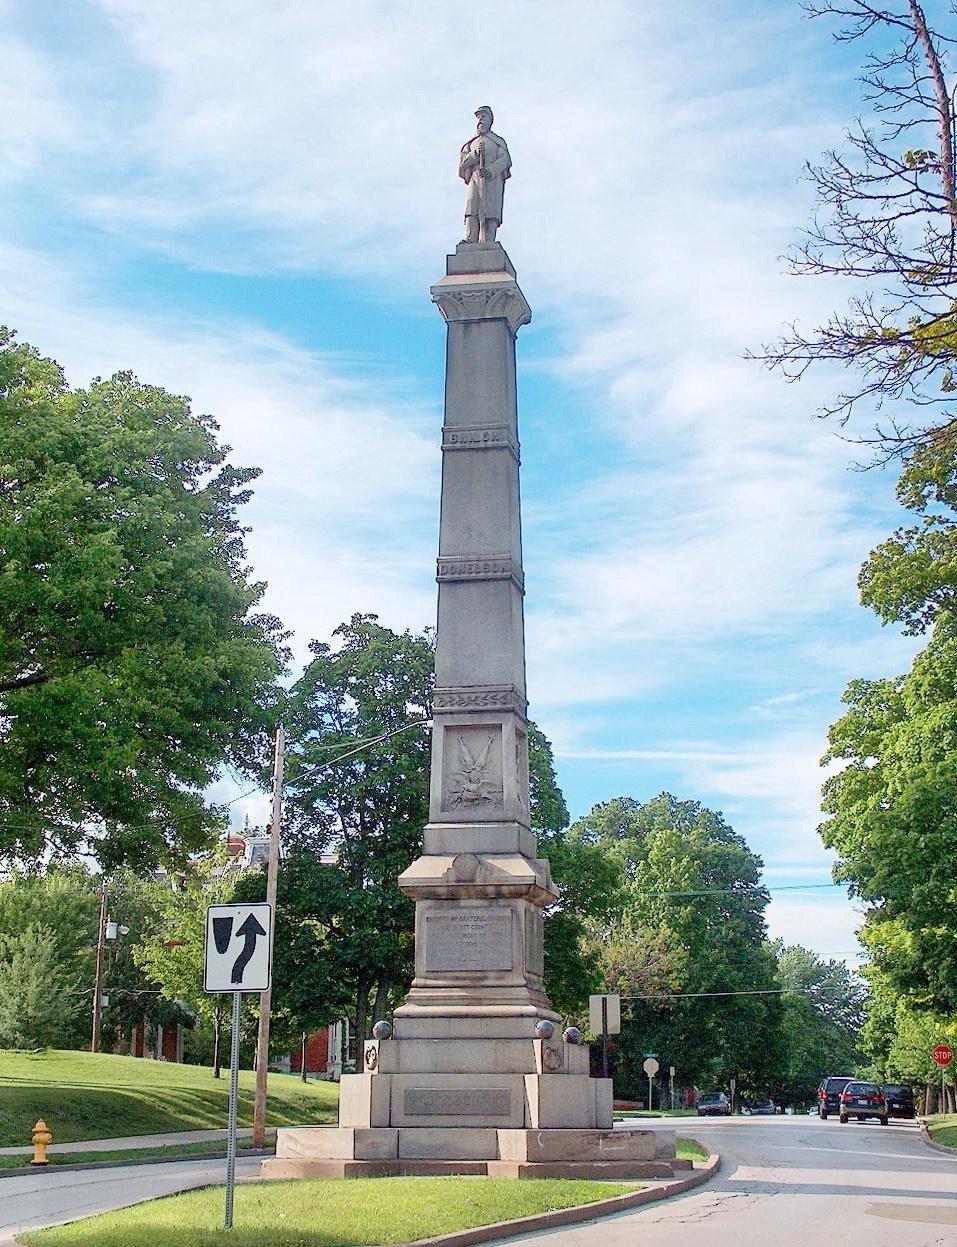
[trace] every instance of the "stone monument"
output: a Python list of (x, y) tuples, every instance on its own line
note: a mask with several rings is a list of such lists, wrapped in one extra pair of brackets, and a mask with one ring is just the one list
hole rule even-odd
[(415, 901), (415, 977), (406, 1001), (364, 1046), (364, 1073), (342, 1076), (338, 1127), (280, 1129), (276, 1157), (263, 1163), (264, 1177), (360, 1176), (405, 1173), (470, 1173), (506, 1176), (667, 1176), (690, 1163), (674, 1160), (674, 1133), (613, 1129), (611, 1080), (590, 1077), (588, 1049), (550, 1007), (543, 985), (543, 908), (557, 899), (547, 862), (538, 858), (530, 824), (515, 349), (517, 331), (532, 318), (509, 257), (495, 238), (502, 216), (503, 185), (511, 164), (505, 142), (491, 132), (491, 109), (477, 109), (477, 134), (461, 148), (459, 173), (467, 183), (466, 234), (430, 293), (448, 327), (438, 564), (438, 603), (430, 812), (421, 856), (398, 878), (401, 889)]

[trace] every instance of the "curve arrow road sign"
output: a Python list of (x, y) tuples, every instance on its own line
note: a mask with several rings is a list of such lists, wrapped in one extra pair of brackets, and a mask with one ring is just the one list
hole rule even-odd
[(271, 986), (271, 975), (273, 922), (272, 907), (266, 903), (214, 905), (207, 909), (205, 953), (205, 991), (210, 992), (263, 992)]

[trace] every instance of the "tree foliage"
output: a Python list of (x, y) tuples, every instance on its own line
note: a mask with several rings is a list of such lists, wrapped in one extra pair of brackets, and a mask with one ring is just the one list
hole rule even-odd
[(802, 946), (785, 946), (778, 941), (774, 946), (779, 981), (783, 991), (781, 1027), (783, 1042), (783, 1058), (777, 1090), (781, 1099), (793, 1104), (812, 1103), (822, 1076), (828, 1073), (858, 1073), (861, 1062), (860, 1039), (868, 996), (866, 984), (851, 972), (843, 961), (824, 961)]
[(622, 879), (617, 916), (593, 926), (593, 948), (607, 990), (627, 988), (626, 1019), (617, 1048), (616, 1076), (624, 1091), (640, 1096), (645, 1087), (641, 1066), (645, 1052), (655, 1051), (663, 1065), (675, 1064), (679, 1081), (726, 1086), (734, 1075), (742, 1088), (768, 1089), (778, 1065), (780, 1003), (774, 995), (744, 994), (776, 991), (775, 962), (767, 943), (763, 913), (769, 898), (760, 881), (761, 862), (718, 813), (665, 793), (643, 804), (625, 797), (599, 805), (571, 827), (570, 835), (600, 848), (618, 867)]
[[(375, 616), (355, 615), (333, 633), (338, 646), (313, 641), (311, 662), (290, 692), (288, 716), (290, 751), (283, 837), (294, 878), (287, 896), (301, 905), (299, 916), (324, 927), (328, 943), (325, 954), (336, 979), (329, 1005), (339, 1002), (345, 984), (351, 999), (349, 1014), (359, 1041), (408, 986), (412, 953), (413, 905), (397, 888), (397, 876), (420, 854), (422, 833), (428, 815), (429, 733), (426, 723), (431, 713), (433, 654), (431, 634), (397, 633), (379, 623)], [(295, 886), (294, 873), (311, 875), (316, 891), (312, 894)], [(306, 862), (294, 864), (299, 854), (328, 858), (320, 870)], [(295, 984), (276, 978), (288, 1001)]]
[[(165, 1000), (178, 1005), (210, 1025), (214, 1033), (213, 1066), (215, 1077), (220, 1075), (220, 1042), (224, 1019), (228, 1014), (229, 996), (221, 993), (207, 994), (204, 989), (206, 911), (209, 906), (229, 903), (233, 898), (237, 878), (227, 869), (228, 861), (224, 848), (220, 847), (194, 858), (179, 874), (160, 879), (151, 885), (158, 919), (150, 931), (136, 941), (133, 950), (134, 962), (161, 991)], [(248, 1019), (258, 1011), (258, 999), (247, 995), (242, 1002)]]
[[(932, 1051), (938, 1044), (947, 1043), (957, 1046), (957, 1019), (916, 1007), (879, 965), (869, 964), (863, 969), (870, 988), (870, 994), (867, 1018), (862, 1030), (862, 1046), (871, 1063), (871, 1072), (879, 1081), (929, 1086), (935, 1089), (941, 1082), (941, 1072), (932, 1059)], [(948, 1081), (953, 1082), (952, 1071)]]
[(919, 1007), (951, 1012), (957, 1007), (957, 884), (954, 871), (957, 837), (957, 619), (949, 611), (938, 615), (932, 638), (907, 675), (894, 680), (853, 680), (843, 698), (849, 710), (830, 730), (827, 761), (839, 761), (844, 767), (825, 782), (822, 805), (828, 817), (820, 830), (826, 844), (840, 854), (835, 875), (851, 884), (854, 892), (870, 905), (862, 935), (874, 961), (901, 992)]
[(915, 513), (915, 523), (901, 527), (871, 553), (860, 573), (861, 596), (885, 624), (898, 624), (911, 635), (930, 634), (908, 673), (893, 679), (852, 680), (844, 693), (846, 712), (831, 728), (825, 761), (841, 768), (824, 783), (822, 807), (827, 817), (820, 830), (825, 843), (839, 854), (836, 872), (869, 906), (862, 936), (884, 991), (896, 990), (910, 1010), (948, 1013), (957, 1008), (957, 887), (954, 870), (957, 839), (957, 603), (957, 446), (936, 440), (910, 454), (897, 489), (902, 504)]
[(283, 653), (277, 620), (254, 612), (264, 588), (250, 578), (238, 514), (259, 471), (230, 466), (211, 417), (192, 414), (187, 400), (122, 373), (83, 389), (69, 389), (58, 366), (2, 330), (0, 334), (0, 857), (33, 861), (48, 853), (91, 852), (109, 869), (125, 862), (137, 868), (205, 846), (218, 820), (202, 795), (225, 760), (249, 770), (257, 761)]
[(55, 933), (32, 923), (19, 932), (0, 934), (0, 1048), (29, 1048), (62, 1044), (64, 1032), (77, 1024), (84, 1010), (85, 998), (77, 972), (70, 964), (61, 961)]
[(44, 1024), (44, 1038), (36, 1041), (63, 1048), (79, 1047), (89, 1042), (92, 994), (98, 925), (99, 900), (92, 878), (82, 866), (72, 863), (46, 872), (19, 870), (0, 885), (0, 935), (8, 949), (25, 947), (19, 940), (29, 929), (32, 933), (27, 944), (35, 950), (41, 966), (56, 964), (71, 982), (70, 992), (61, 996), (52, 993), (46, 1002), (50, 1021)]
[[(806, 166), (817, 197), (816, 215), (790, 258), (792, 273), (846, 277), (859, 280), (863, 293), (810, 332), (795, 326), (775, 345), (765, 347), (760, 357), (790, 380), (800, 379), (812, 364), (844, 364), (853, 378), (847, 387), (822, 410), (845, 423), (861, 405), (877, 415), (878, 426), (871, 439), (881, 456), (910, 452), (922, 444), (957, 437), (953, 369), (957, 351), (957, 193), (955, 189), (954, 83), (946, 58), (954, 42), (951, 31), (933, 28), (917, 0), (877, 5), (868, 0), (810, 0), (804, 7), (811, 18), (837, 18), (839, 42), (864, 42), (868, 48), (861, 80), (869, 117), (854, 122), (842, 148), (827, 152), (820, 163)], [(882, 420), (882, 408), (891, 405), (890, 419)]]

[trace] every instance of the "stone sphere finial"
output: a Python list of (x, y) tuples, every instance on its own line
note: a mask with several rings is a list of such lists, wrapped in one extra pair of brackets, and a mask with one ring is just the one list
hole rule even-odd
[(565, 1029), (563, 1033), (563, 1038), (566, 1043), (577, 1045), (581, 1043), (581, 1032), (579, 1028), (574, 1026), (570, 1026)]
[(390, 1022), (384, 1020), (380, 1020), (373, 1025), (372, 1033), (374, 1037), (379, 1040), (389, 1039), (391, 1037), (393, 1028)]
[(550, 1039), (554, 1035), (555, 1029), (554, 1023), (547, 1019), (542, 1019), (537, 1022), (535, 1029), (536, 1036), (542, 1040)]

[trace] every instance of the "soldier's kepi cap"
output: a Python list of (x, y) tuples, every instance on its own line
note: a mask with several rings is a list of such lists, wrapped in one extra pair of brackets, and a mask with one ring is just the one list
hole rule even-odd
[(492, 110), (489, 106), (483, 105), (475, 110), (474, 115), (477, 117), (484, 112), (488, 113), (490, 118), (490, 125), (494, 120), (494, 116)]

